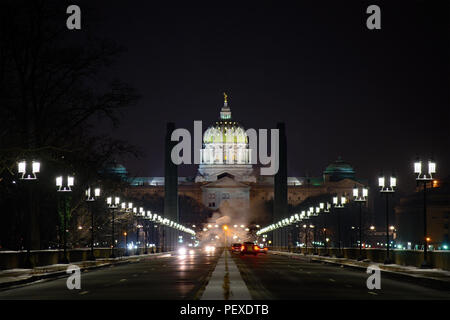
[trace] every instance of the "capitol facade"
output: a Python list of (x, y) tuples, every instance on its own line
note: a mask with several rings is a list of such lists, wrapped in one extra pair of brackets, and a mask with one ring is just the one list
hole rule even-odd
[[(203, 145), (200, 154), (200, 163), (195, 177), (178, 177), (178, 195), (188, 197), (194, 201), (212, 210), (220, 211), (224, 207), (233, 207), (243, 211), (258, 206), (263, 202), (272, 200), (274, 196), (274, 176), (261, 176), (252, 164), (251, 151), (245, 128), (237, 121), (233, 119), (231, 110), (226, 97), (218, 118), (203, 132)], [(325, 168), (321, 176), (309, 177), (288, 177), (288, 203), (293, 206), (299, 205), (308, 198), (328, 194), (351, 195), (353, 187), (366, 185), (366, 181), (361, 181), (355, 178), (355, 170), (340, 157)], [(164, 197), (164, 177), (137, 177), (128, 179), (130, 186), (127, 191), (134, 197), (143, 197), (147, 195)], [(122, 174), (126, 177), (126, 169), (121, 166)]]

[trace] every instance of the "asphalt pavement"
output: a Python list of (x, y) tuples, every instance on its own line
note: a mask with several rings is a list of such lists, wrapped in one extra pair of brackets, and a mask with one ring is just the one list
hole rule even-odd
[(272, 254), (247, 255), (231, 254), (224, 255), (221, 249), (209, 254), (197, 250), (194, 255), (175, 255), (151, 259), (142, 259), (136, 262), (83, 271), (81, 275), (81, 289), (69, 290), (66, 285), (67, 276), (54, 279), (48, 279), (0, 291), (0, 299), (42, 299), (46, 300), (73, 299), (107, 299), (192, 300), (218, 296), (227, 299), (233, 299), (233, 291), (238, 299), (248, 293), (252, 299), (262, 300), (269, 299), (281, 300), (328, 299), (338, 300), (345, 299), (363, 299), (368, 300), (381, 299), (394, 300), (413, 299), (450, 299), (450, 291), (429, 288), (412, 282), (390, 277), (382, 274), (381, 279), (381, 289), (369, 290), (365, 284), (369, 275), (363, 270), (348, 268), (323, 263), (291, 258), (284, 256)]
[(81, 289), (69, 290), (66, 285), (67, 277), (56, 279), (40, 281), (25, 285), (0, 291), (0, 299), (29, 299), (33, 300), (86, 299), (138, 299), (161, 300), (194, 299), (199, 299), (218, 260), (221, 253), (218, 249), (216, 253), (206, 254), (198, 251), (193, 255), (187, 255), (183, 256), (177, 255), (155, 259), (143, 259), (137, 262), (120, 265), (114, 265), (100, 269), (83, 271), (81, 275)]
[(433, 289), (409, 282), (391, 278), (383, 274), (381, 276), (381, 289), (375, 289), (369, 290), (366, 283), (369, 276), (364, 270), (358, 270), (317, 262), (311, 262), (307, 260), (292, 259), (288, 257), (268, 253), (255, 256), (234, 254), (233, 258), (239, 269), (253, 299), (272, 299), (289, 300), (293, 299), (304, 300), (330, 299), (334, 300), (349, 299), (362, 299), (366, 300), (379, 299), (389, 300), (420, 299), (450, 299), (450, 292), (442, 290)]

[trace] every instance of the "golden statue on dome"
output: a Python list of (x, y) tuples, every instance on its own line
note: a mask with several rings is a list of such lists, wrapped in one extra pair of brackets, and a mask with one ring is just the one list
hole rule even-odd
[(228, 97), (226, 93), (224, 91), (223, 95), (224, 93), (224, 102), (226, 105), (227, 101), (227, 97)]

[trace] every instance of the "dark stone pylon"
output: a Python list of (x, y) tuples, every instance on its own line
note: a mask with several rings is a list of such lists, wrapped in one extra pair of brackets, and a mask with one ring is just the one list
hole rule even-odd
[[(177, 143), (176, 141), (171, 141), (171, 137), (172, 133), (175, 129), (175, 123), (169, 122), (166, 127), (165, 148), (165, 177), (164, 188), (165, 192), (164, 205), (164, 217), (169, 219), (175, 222), (179, 222), (178, 195), (178, 166), (174, 164), (171, 158), (171, 152), (173, 148)], [(171, 251), (175, 249), (177, 241), (176, 234), (172, 228), (167, 227), (163, 227), (162, 247), (164, 251)]]
[[(273, 223), (275, 223), (282, 219), (287, 217), (288, 211), (288, 201), (287, 178), (287, 145), (285, 127), (285, 123), (281, 122), (276, 124), (279, 131), (279, 168), (277, 173), (274, 178), (274, 198)], [(287, 232), (286, 228), (281, 228), (274, 231), (273, 238), (273, 247), (280, 249), (286, 249), (288, 245)]]

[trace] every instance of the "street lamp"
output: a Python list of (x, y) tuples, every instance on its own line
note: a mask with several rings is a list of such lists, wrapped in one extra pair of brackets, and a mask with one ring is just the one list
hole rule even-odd
[(123, 234), (125, 237), (125, 256), (128, 256), (128, 234), (125, 230), (123, 233)]
[(418, 158), (414, 164), (414, 173), (417, 174), (416, 178), (417, 184), (423, 182), (423, 196), (424, 194), (423, 200), (424, 204), (423, 205), (423, 235), (424, 255), (424, 259), (421, 265), (421, 268), (431, 268), (431, 264), (429, 263), (427, 258), (428, 248), (428, 243), (427, 238), (428, 240), (427, 229), (427, 216), (426, 195), (427, 183), (433, 180), (433, 176), (436, 172), (436, 163), (432, 160), (428, 160), (428, 172), (426, 173), (422, 171), (422, 161)]
[(135, 209), (136, 224), (136, 253), (134, 254), (138, 255), (140, 254), (139, 243), (138, 245), (139, 239), (139, 228), (141, 227), (139, 224), (139, 217), (145, 217), (145, 212), (143, 207), (139, 207), (139, 213), (138, 211), (137, 213)]
[(66, 223), (67, 225), (66, 219), (67, 213), (66, 198), (65, 196), (67, 193), (72, 191), (71, 187), (74, 186), (74, 177), (72, 176), (67, 176), (65, 180), (66, 184), (64, 186), (63, 181), (63, 176), (60, 176), (56, 178), (56, 182), (57, 192), (62, 192), (64, 201), (63, 216), (63, 242), (64, 240), (63, 249), (63, 256), (61, 260), (59, 261), (62, 263), (69, 263), (69, 261), (67, 257), (67, 232), (66, 227), (67, 229)]
[[(150, 210), (148, 210), (146, 216), (143, 218), (145, 219), (144, 224), (144, 231), (145, 243), (145, 247), (144, 254), (148, 254), (147, 241), (148, 243), (148, 230), (149, 222), (152, 216), (152, 214)], [(145, 222), (146, 221), (148, 222)]]
[[(325, 253), (322, 255), (326, 256), (329, 256), (328, 252), (327, 243), (326, 239), (327, 239), (326, 233), (327, 229), (326, 218), (324, 215), (323, 220), (323, 227), (322, 229), (323, 233), (324, 245)], [(318, 204), (323, 213), (330, 213), (331, 209), (331, 203), (327, 202), (326, 203), (322, 202)]]
[(305, 255), (309, 254), (308, 253), (308, 237), (307, 224), (304, 224), (303, 226), (305, 233)]
[(312, 230), (313, 228), (313, 255), (317, 254), (316, 253), (316, 229), (317, 229), (315, 225), (311, 224), (309, 226)]
[(112, 223), (111, 242), (112, 240), (111, 249), (111, 253), (110, 258), (116, 258), (114, 250), (115, 246), (115, 241), (114, 237), (115, 229), (114, 231), (115, 209), (119, 208), (118, 207), (120, 202), (120, 198), (118, 197), (108, 197), (107, 200), (107, 204), (112, 213)]
[(358, 203), (359, 203), (359, 256), (357, 260), (359, 261), (363, 260), (362, 251), (362, 205), (365, 204), (368, 198), (368, 191), (367, 187), (359, 188), (355, 185), (353, 189), (353, 193), (354, 201)]
[(389, 249), (390, 245), (389, 238), (390, 240), (389, 233), (389, 213), (388, 198), (389, 194), (393, 194), (397, 185), (397, 181), (396, 177), (392, 176), (391, 176), (389, 180), (390, 182), (389, 187), (386, 183), (386, 180), (384, 176), (381, 175), (378, 179), (378, 185), (380, 188), (380, 193), (386, 195), (386, 242), (387, 240), (386, 249), (386, 258), (384, 262), (386, 264), (391, 264), (392, 262), (389, 255)]
[(40, 162), (35, 160), (34, 159), (31, 163), (31, 173), (27, 173), (27, 168), (29, 165), (29, 163), (27, 167), (27, 162), (26, 160), (22, 160), (18, 162), (18, 172), (20, 175), (19, 179), (24, 180), (37, 180), (37, 176), (36, 174), (40, 172)]
[[(32, 227), (35, 215), (34, 214), (33, 186), (33, 183), (27, 184), (29, 202), (28, 219), (26, 227), (26, 240), (27, 254), (25, 263), (25, 267), (30, 268), (32, 267), (30, 250), (31, 250)], [(37, 175), (40, 171), (40, 162), (35, 160), (31, 161), (31, 175), (29, 172), (27, 175), (27, 164), (26, 160), (22, 160), (17, 163), (18, 167), (19, 179), (25, 181), (32, 181), (37, 180)]]
[(86, 191), (86, 198), (88, 210), (91, 214), (91, 251), (89, 257), (88, 255), (88, 260), (92, 260), (93, 261), (96, 259), (94, 253), (94, 214), (90, 204), (96, 200), (100, 195), (100, 188), (95, 188), (92, 194), (90, 186)]
[[(131, 202), (122, 202), (121, 205), (121, 210), (126, 213), (129, 212), (131, 212), (133, 208), (133, 203)], [(126, 218), (125, 230), (126, 229), (125, 234), (126, 232), (125, 243), (125, 251), (124, 255), (127, 256), (129, 255), (128, 242), (128, 221)]]
[[(346, 197), (345, 196), (337, 197), (339, 196), (334, 196), (333, 199), (333, 207), (337, 209), (342, 209), (344, 208), (347, 201)], [(340, 210), (338, 210), (338, 253), (337, 257), (339, 258), (343, 257), (342, 251), (341, 248), (341, 227)]]

